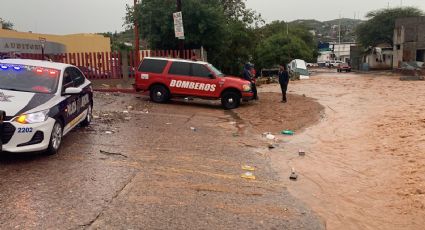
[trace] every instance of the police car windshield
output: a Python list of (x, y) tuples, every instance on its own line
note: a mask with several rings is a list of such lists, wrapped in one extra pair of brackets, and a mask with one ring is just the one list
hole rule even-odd
[(0, 89), (17, 91), (50, 94), (55, 93), (58, 85), (58, 81), (60, 74), (59, 70), (47, 68), (31, 66), (22, 65), (6, 64), (0, 63)]
[(209, 68), (213, 71), (216, 76), (224, 76), (224, 74), (219, 70), (212, 65), (210, 64), (208, 64)]

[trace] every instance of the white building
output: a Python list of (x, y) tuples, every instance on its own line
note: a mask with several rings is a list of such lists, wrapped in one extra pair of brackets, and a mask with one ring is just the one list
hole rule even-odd
[(317, 63), (322, 64), (323, 64), (330, 61), (335, 59), (335, 55), (334, 55), (333, 51), (321, 51), (320, 50), (319, 55), (317, 58)]
[(317, 59), (317, 63), (321, 64), (324, 63), (339, 60), (347, 63), (350, 62), (350, 48), (357, 45), (354, 43), (340, 43), (342, 44), (331, 43), (328, 50), (323, 50), (319, 52), (319, 55)]
[(342, 61), (347, 63), (350, 62), (350, 49), (352, 46), (356, 46), (356, 44), (354, 43), (342, 43), (340, 44), (334, 44), (334, 49), (335, 59), (338, 60)]

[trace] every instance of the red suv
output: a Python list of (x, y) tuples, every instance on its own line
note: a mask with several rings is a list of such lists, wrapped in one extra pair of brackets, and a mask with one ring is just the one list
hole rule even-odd
[(337, 68), (337, 72), (343, 72), (343, 71), (347, 72), (351, 72), (351, 66), (347, 63), (343, 63), (339, 64)]
[(159, 103), (164, 103), (168, 101), (173, 97), (197, 97), (205, 99), (213, 99), (211, 100), (221, 99), (222, 106), (226, 109), (232, 109), (236, 108), (240, 105), (241, 99), (246, 100), (252, 100), (253, 94), (250, 82), (236, 77), (226, 76), (212, 65), (208, 63), (204, 62), (164, 58), (145, 58), (141, 63), (137, 72), (134, 87), (138, 92), (143, 91), (150, 91), (150, 97), (152, 101)]

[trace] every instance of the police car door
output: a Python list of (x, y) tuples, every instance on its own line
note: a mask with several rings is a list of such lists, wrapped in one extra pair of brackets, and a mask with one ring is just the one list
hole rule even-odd
[[(65, 99), (64, 100), (61, 104), (60, 109), (61, 110), (63, 114), (64, 124), (64, 133), (68, 132), (69, 131), (71, 127), (70, 123), (77, 117), (76, 110), (76, 102), (78, 98), (78, 95), (64, 95)], [(67, 67), (64, 72), (63, 77), (62, 90), (61, 90), (63, 94), (67, 88), (71, 87), (75, 87), (74, 82), (72, 77), (73, 73), (73, 71), (71, 67)]]
[[(79, 123), (84, 118), (83, 113), (86, 106), (82, 106), (82, 100), (85, 94), (81, 94), (71, 95), (66, 95), (65, 103), (64, 122), (65, 122), (64, 127), (64, 133), (68, 132), (71, 129)], [(66, 88), (70, 87), (74, 87), (81, 88), (81, 85), (84, 83), (85, 79), (84, 75), (80, 71), (74, 67), (67, 67), (65, 70), (63, 80), (63, 85), (62, 92), (64, 92)]]
[[(70, 67), (70, 68), (72, 72), (72, 79), (74, 83), (74, 87), (79, 88), (83, 91), (78, 95), (76, 95), (76, 117), (73, 122), (78, 123), (83, 120), (86, 116), (87, 114), (87, 110), (90, 105), (91, 91), (90, 86), (91, 85), (86, 83), (86, 79), (82, 72), (78, 69), (74, 67)], [(72, 122), (71, 126), (77, 125), (73, 123)]]
[(202, 64), (192, 63), (191, 66), (191, 77), (193, 78), (193, 82), (195, 82), (194, 89), (195, 90), (197, 95), (208, 97), (217, 97), (217, 87), (218, 81), (214, 75), (206, 66)]

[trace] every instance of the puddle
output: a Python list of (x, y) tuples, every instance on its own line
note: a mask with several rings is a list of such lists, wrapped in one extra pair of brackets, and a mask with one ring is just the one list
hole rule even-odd
[(224, 113), (229, 116), (230, 116), (231, 119), (228, 120), (228, 122), (234, 122), (233, 124), (237, 129), (237, 130), (236, 134), (242, 136), (242, 135), (246, 135), (248, 133), (248, 129), (251, 127), (249, 123), (249, 122), (244, 121), (235, 111), (231, 110), (225, 110)]

